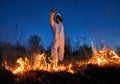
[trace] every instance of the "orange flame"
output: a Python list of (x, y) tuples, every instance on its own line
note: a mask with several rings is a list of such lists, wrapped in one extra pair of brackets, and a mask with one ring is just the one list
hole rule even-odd
[(18, 66), (17, 64), (16, 68), (12, 67), (9, 67), (6, 63), (5, 65), (6, 69), (10, 70), (13, 74), (23, 74), (25, 72), (32, 70), (43, 70), (51, 72), (66, 71), (71, 73), (75, 73), (74, 72), (71, 68), (72, 68), (72, 65), (70, 64), (66, 66), (64, 65), (59, 65), (57, 60), (53, 60), (53, 61), (49, 59), (49, 61), (52, 61), (49, 63), (47, 63), (46, 58), (44, 55), (45, 54), (36, 54), (36, 55), (33, 60), (33, 63), (31, 63), (29, 59), (26, 57), (24, 58), (26, 59), (20, 58), (17, 60)]
[(52, 60), (48, 58), (49, 62), (45, 61), (47, 60), (47, 57), (43, 54), (37, 54), (33, 57), (32, 61), (26, 57), (25, 58), (21, 58), (17, 59), (16, 63), (14, 67), (9, 67), (11, 66), (7, 65), (7, 61), (4, 62), (4, 64), (5, 68), (9, 70), (14, 74), (22, 74), (28, 71), (35, 70), (42, 70), (52, 72), (66, 71), (71, 73), (75, 73), (77, 71), (73, 70), (73, 67), (80, 67), (81, 65), (94, 64), (99, 65), (97, 66), (102, 66), (115, 64), (120, 65), (120, 57), (112, 50), (105, 46), (100, 50), (96, 50), (94, 47), (94, 45), (92, 45), (92, 56), (89, 60), (85, 61), (76, 61), (76, 64), (74, 65), (71, 63), (70, 63), (67, 65), (63, 64), (59, 64), (57, 60)]
[(94, 47), (94, 45), (92, 45), (92, 56), (90, 60), (89, 59), (88, 64), (96, 64), (100, 66), (108, 65), (115, 64), (120, 64), (120, 58), (114, 51), (109, 49), (107, 46), (105, 46), (100, 50), (96, 50)]

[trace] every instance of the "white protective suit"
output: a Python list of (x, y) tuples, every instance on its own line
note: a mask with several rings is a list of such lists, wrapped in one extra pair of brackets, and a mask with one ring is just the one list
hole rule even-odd
[[(56, 17), (54, 12), (50, 12), (49, 18), (49, 22), (52, 29), (53, 37), (51, 51), (51, 56), (53, 60), (58, 60), (62, 61), (64, 57), (64, 28), (62, 23), (61, 22), (57, 23), (54, 21), (54, 17)], [(57, 13), (56, 15), (58, 15)], [(60, 17), (60, 14), (59, 15)]]

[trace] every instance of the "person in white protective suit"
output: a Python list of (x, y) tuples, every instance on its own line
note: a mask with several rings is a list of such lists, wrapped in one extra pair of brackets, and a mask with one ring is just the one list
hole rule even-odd
[(63, 27), (61, 15), (58, 13), (56, 13), (56, 8), (54, 7), (53, 6), (51, 12), (50, 10), (49, 19), (49, 23), (51, 27), (53, 35), (52, 45), (51, 50), (51, 56), (53, 60), (57, 60), (62, 61), (64, 58), (64, 27)]

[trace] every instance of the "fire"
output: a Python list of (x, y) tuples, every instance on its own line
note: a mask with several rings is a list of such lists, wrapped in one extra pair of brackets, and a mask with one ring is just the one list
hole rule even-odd
[(48, 56), (48, 58), (44, 55), (46, 54), (36, 54), (31, 58), (33, 59), (27, 58), (29, 57), (21, 58), (17, 59), (16, 63), (14, 67), (10, 67), (7, 63), (7, 61), (4, 62), (4, 64), (5, 68), (9, 70), (14, 74), (24, 74), (26, 72), (33, 70), (33, 71), (36, 70), (40, 70), (40, 71), (42, 70), (50, 72), (54, 72), (65, 71), (72, 73), (74, 73), (78, 70), (74, 71), (76, 70), (72, 67), (80, 67), (82, 65), (95, 64), (99, 66), (111, 65), (115, 64), (120, 65), (120, 57), (112, 50), (106, 46), (105, 45), (102, 49), (98, 50), (95, 47), (94, 49), (94, 45), (92, 45), (92, 54), (91, 58), (90, 58), (86, 61), (75, 61), (76, 63), (74, 66), (73, 64), (69, 62), (69, 64), (61, 64), (57, 61), (59, 60), (51, 60)]
[(100, 66), (109, 65), (116, 64), (120, 64), (120, 58), (113, 50), (109, 49), (106, 45), (100, 50), (96, 50), (94, 47), (94, 45), (92, 45), (92, 55), (91, 59), (86, 63), (91, 64), (96, 64)]
[(27, 57), (23, 58), (21, 58), (17, 59), (15, 67), (9, 67), (6, 62), (5, 67), (5, 68), (9, 70), (14, 74), (22, 74), (29, 71), (34, 70), (42, 70), (51, 72), (66, 71), (71, 73), (75, 73), (74, 72), (71, 68), (72, 68), (72, 65), (70, 64), (66, 66), (61, 64), (62, 65), (58, 64), (58, 61), (56, 60), (50, 60), (49, 58), (50, 63), (49, 64), (46, 60), (46, 58), (44, 54), (36, 54), (32, 61), (32, 63)]

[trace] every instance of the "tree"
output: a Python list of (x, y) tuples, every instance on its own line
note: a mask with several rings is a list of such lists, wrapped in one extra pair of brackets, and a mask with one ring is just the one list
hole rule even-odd
[(30, 53), (36, 52), (40, 52), (41, 54), (44, 50), (44, 49), (41, 43), (41, 38), (40, 37), (36, 35), (34, 35), (30, 36), (30, 38), (28, 40), (28, 44), (29, 50), (32, 52)]

